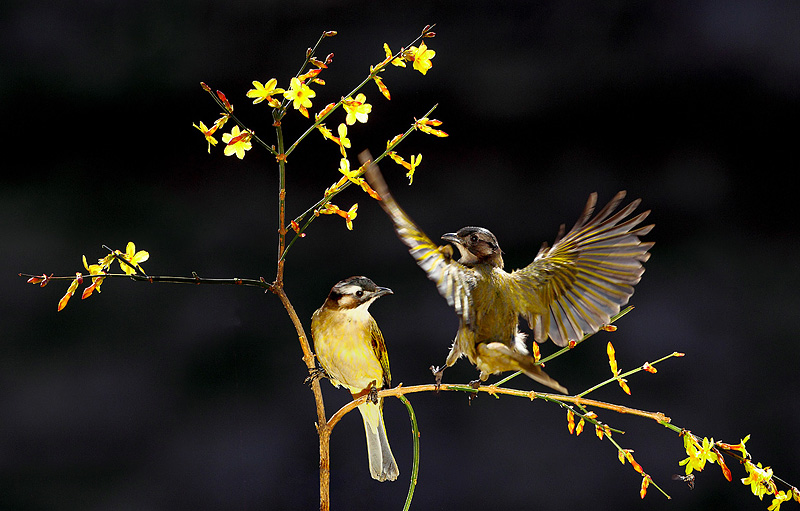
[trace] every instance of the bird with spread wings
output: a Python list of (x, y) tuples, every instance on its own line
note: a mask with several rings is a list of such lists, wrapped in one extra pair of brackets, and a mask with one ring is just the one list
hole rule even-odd
[[(444, 367), (450, 367), (463, 355), (480, 370), (480, 381), (485, 381), (490, 374), (506, 371), (521, 371), (538, 382), (564, 393), (566, 389), (545, 373), (529, 353), (525, 341), (526, 336), (519, 328), (519, 316), (526, 318), (537, 343), (550, 339), (558, 346), (564, 346), (600, 329), (627, 303), (641, 277), (653, 242), (641, 242), (639, 237), (648, 234), (654, 225), (640, 226), (650, 211), (628, 218), (640, 203), (639, 198), (615, 213), (626, 194), (623, 190), (595, 215), (596, 194), (591, 194), (576, 224), (565, 234), (563, 224), (553, 246), (544, 244), (531, 264), (508, 273), (503, 268), (502, 252), (496, 238), (489, 230), (479, 227), (466, 227), (441, 237), (457, 248), (460, 256), (456, 261), (451, 245), (439, 246), (421, 231), (394, 200), (377, 166), (370, 163), (364, 176), (381, 198), (380, 204), (392, 221), (397, 234), (417, 262), (460, 318), (460, 325)], [(433, 367), (436, 380), (440, 384), (444, 368)], [(368, 154), (362, 154), (362, 165), (371, 159)]]

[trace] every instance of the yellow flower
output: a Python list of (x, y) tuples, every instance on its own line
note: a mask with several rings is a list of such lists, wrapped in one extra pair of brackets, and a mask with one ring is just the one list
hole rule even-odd
[(333, 137), (334, 141), (340, 146), (340, 151), (343, 157), (346, 157), (346, 153), (345, 148), (351, 148), (351, 143), (347, 135), (347, 125), (343, 123), (340, 123), (337, 129), (339, 137)]
[(386, 56), (386, 60), (392, 59), (391, 62), (394, 66), (401, 67), (406, 67), (405, 61), (401, 58), (393, 58), (392, 60), (393, 54), (388, 45), (389, 44), (384, 43), (383, 47), (385, 51)]
[(212, 128), (208, 129), (202, 121), (201, 121), (199, 126), (195, 124), (192, 125), (202, 132), (205, 138), (208, 143), (208, 153), (210, 153), (211, 146), (217, 144), (218, 142), (213, 135), (217, 129), (217, 127), (215, 124)]
[(714, 442), (713, 438), (710, 440), (704, 437), (702, 443), (702, 447), (694, 437), (694, 436), (687, 432), (684, 436), (684, 444), (688, 457), (679, 463), (680, 466), (686, 465), (685, 474), (690, 474), (693, 470), (702, 471), (707, 461), (714, 464), (717, 460), (717, 455), (714, 451)]
[(757, 466), (752, 464), (749, 460), (745, 460), (744, 465), (748, 474), (747, 478), (740, 479), (744, 485), (750, 485), (752, 493), (762, 499), (764, 495), (768, 493), (773, 494), (776, 492), (775, 484), (772, 480), (772, 469), (769, 467), (762, 468), (760, 461)]
[(316, 214), (336, 214), (340, 216), (345, 219), (347, 228), (351, 231), (353, 228), (352, 220), (356, 218), (358, 205), (357, 203), (352, 206), (349, 211), (344, 211), (337, 206), (331, 203), (327, 203), (323, 209), (318, 209)]
[(768, 507), (768, 511), (779, 511), (781, 504), (792, 499), (793, 491), (790, 489), (788, 493), (782, 490), (776, 494), (774, 500), (773, 498), (772, 504)]
[(408, 170), (406, 175), (409, 179), (410, 186), (413, 182), (413, 176), (415, 171), (417, 167), (420, 164), (422, 157), (421, 153), (416, 156), (412, 155), (410, 163), (405, 161), (403, 158), (394, 151), (389, 151), (388, 155), (391, 159)]
[(366, 102), (366, 98), (363, 93), (359, 93), (355, 99), (349, 97), (343, 102), (343, 106), (347, 114), (345, 121), (347, 125), (352, 125), (357, 121), (362, 123), (366, 123), (368, 119), (368, 114), (371, 112), (372, 106)]
[(340, 160), (340, 165), (339, 170), (342, 174), (355, 184), (359, 185), (363, 178), (357, 177), (358, 170), (352, 171), (350, 169), (350, 164), (346, 157)]
[[(114, 254), (109, 254), (109, 255), (99, 260), (97, 264), (88, 265), (85, 255), (83, 258), (83, 264), (87, 271), (89, 271), (90, 275), (105, 275), (108, 271), (111, 264), (114, 260)], [(95, 291), (100, 292), (100, 287), (104, 279), (103, 276), (92, 277), (92, 284), (85, 289), (82, 295), (82, 299), (84, 299), (91, 295)]]
[(422, 155), (418, 154), (417, 156), (411, 156), (407, 174), (406, 175), (409, 179), (409, 185), (413, 184), (413, 176), (417, 166), (421, 163)]
[(413, 46), (409, 49), (412, 54), (413, 62), (413, 68), (421, 73), (425, 75), (432, 66), (431, 59), (435, 56), (436, 52), (433, 50), (429, 50), (424, 42), (418, 48)]
[(253, 147), (250, 141), (252, 135), (248, 131), (240, 132), (239, 126), (234, 126), (230, 133), (226, 133), (222, 135), (222, 141), (227, 144), (224, 150), (224, 155), (229, 156), (235, 154), (239, 159), (243, 159), (245, 152)]
[(346, 213), (340, 210), (339, 214), (344, 218), (346, 222), (346, 226), (348, 230), (353, 230), (353, 225), (352, 221), (356, 218), (358, 205), (356, 202)]
[(309, 117), (307, 109), (313, 105), (310, 99), (316, 96), (316, 93), (296, 77), (291, 79), (289, 90), (284, 92), (283, 94), (286, 99), (293, 101), (293, 107), (301, 112), (305, 117)]
[(253, 103), (256, 104), (266, 100), (270, 106), (276, 108), (280, 106), (280, 101), (272, 97), (273, 95), (285, 93), (284, 89), (276, 88), (277, 82), (276, 78), (271, 78), (266, 84), (262, 85), (261, 82), (255, 81), (252, 82), (254, 89), (249, 90), (247, 93), (247, 97), (251, 98), (255, 98)]
[(116, 256), (122, 259), (128, 263), (120, 262), (120, 266), (123, 272), (129, 275), (136, 274), (136, 267), (144, 273), (144, 271), (139, 264), (146, 261), (149, 259), (149, 253), (145, 251), (137, 251), (134, 242), (128, 242), (125, 253), (121, 253), (119, 250), (115, 251)]

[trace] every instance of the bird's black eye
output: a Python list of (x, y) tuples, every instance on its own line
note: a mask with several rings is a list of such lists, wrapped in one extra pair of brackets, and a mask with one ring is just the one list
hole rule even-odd
[(359, 290), (355, 292), (356, 296), (360, 298), (361, 297), (365, 294), (364, 293), (362, 290)]
[(475, 235), (471, 235), (470, 240), (472, 241), (470, 242), (477, 243), (478, 241), (478, 237)]

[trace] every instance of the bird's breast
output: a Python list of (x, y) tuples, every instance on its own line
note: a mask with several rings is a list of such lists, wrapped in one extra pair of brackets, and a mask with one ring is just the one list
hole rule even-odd
[(363, 390), (374, 380), (380, 388), (383, 380), (383, 371), (372, 346), (369, 317), (347, 311), (317, 311), (312, 319), (312, 336), (317, 357), (323, 367), (331, 378), (357, 392)]

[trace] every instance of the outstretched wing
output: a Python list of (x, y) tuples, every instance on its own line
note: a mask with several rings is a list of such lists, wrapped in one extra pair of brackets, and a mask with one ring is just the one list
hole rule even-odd
[[(380, 204), (393, 222), (397, 234), (401, 241), (407, 245), (410, 253), (417, 263), (426, 273), (429, 279), (435, 282), (440, 293), (455, 310), (466, 326), (474, 326), (475, 316), (470, 297), (476, 283), (475, 271), (459, 263), (453, 259), (452, 247), (436, 245), (417, 227), (411, 219), (399, 206), (393, 198), (376, 164), (370, 164), (365, 174), (368, 182), (381, 198)], [(366, 151), (359, 155), (362, 165), (371, 158)]]
[(556, 345), (564, 346), (571, 340), (580, 340), (586, 334), (595, 332), (627, 303), (644, 271), (643, 263), (648, 260), (653, 242), (641, 242), (639, 237), (649, 233), (653, 225), (635, 228), (648, 216), (650, 210), (625, 220), (640, 203), (639, 198), (612, 215), (625, 196), (622, 190), (598, 213), (592, 218), (597, 196), (592, 193), (581, 216), (572, 229), (563, 236), (563, 225), (553, 247), (544, 246), (531, 264), (511, 273), (515, 284), (518, 310), (527, 319), (537, 341), (542, 343), (549, 336)]

